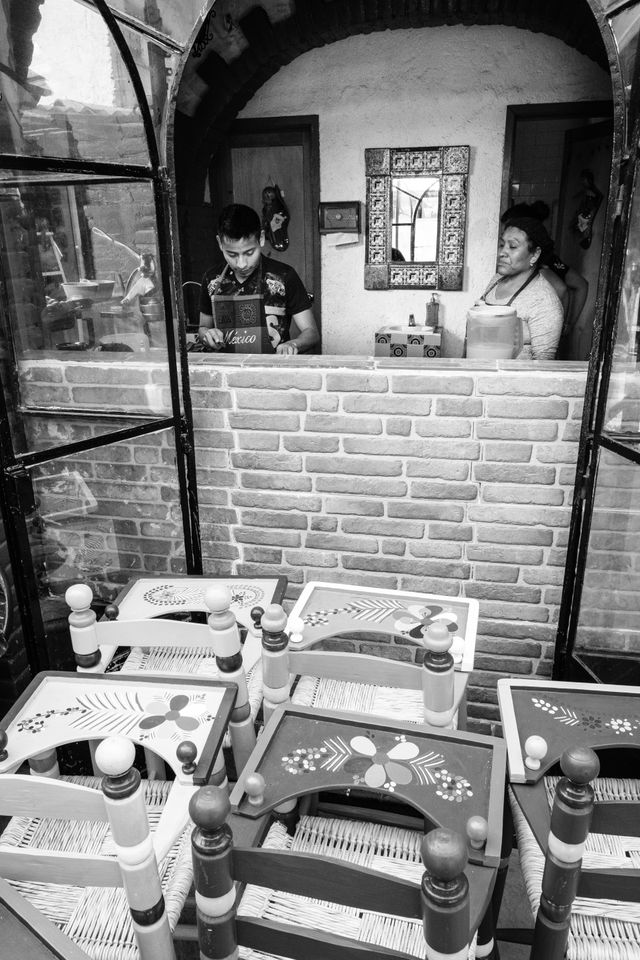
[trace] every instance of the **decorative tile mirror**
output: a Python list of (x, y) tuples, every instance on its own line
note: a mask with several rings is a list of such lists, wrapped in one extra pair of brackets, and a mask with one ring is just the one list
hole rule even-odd
[(469, 145), (413, 148), (370, 148), (365, 151), (367, 227), (366, 236), (365, 289), (400, 289), (409, 288), (461, 290), (463, 282), (467, 190), (470, 152)]

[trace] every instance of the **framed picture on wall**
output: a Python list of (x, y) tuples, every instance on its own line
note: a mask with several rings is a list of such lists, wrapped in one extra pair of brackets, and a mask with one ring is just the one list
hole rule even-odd
[(360, 201), (346, 201), (344, 202), (328, 202), (319, 204), (319, 230), (320, 234), (335, 233), (361, 233), (361, 208)]

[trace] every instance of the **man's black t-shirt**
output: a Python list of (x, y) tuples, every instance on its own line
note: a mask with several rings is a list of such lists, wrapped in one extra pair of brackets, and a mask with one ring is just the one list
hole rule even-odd
[(212, 300), (213, 296), (228, 297), (246, 297), (262, 295), (269, 342), (274, 350), (281, 343), (287, 342), (290, 337), (290, 325), (292, 316), (310, 308), (312, 302), (296, 271), (289, 265), (262, 255), (260, 263), (254, 272), (243, 282), (238, 281), (232, 268), (224, 262), (215, 266), (205, 273), (201, 285), (200, 312), (209, 316), (214, 315)]

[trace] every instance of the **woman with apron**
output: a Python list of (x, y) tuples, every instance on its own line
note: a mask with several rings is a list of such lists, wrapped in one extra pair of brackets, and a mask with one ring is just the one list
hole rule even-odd
[(489, 305), (515, 306), (523, 327), (523, 347), (517, 359), (555, 359), (563, 323), (562, 305), (555, 291), (540, 271), (540, 259), (544, 251), (554, 246), (543, 224), (532, 218), (524, 217), (511, 220), (501, 236), (496, 274), (479, 300)]

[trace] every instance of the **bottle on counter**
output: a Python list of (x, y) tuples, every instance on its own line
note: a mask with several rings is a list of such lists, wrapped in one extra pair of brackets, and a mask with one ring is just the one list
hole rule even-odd
[(433, 293), (431, 299), (426, 306), (426, 317), (425, 324), (435, 329), (438, 325), (439, 311), (439, 301), (436, 293)]
[(412, 327), (416, 326), (416, 323), (414, 314), (410, 314), (409, 317), (408, 325)]

